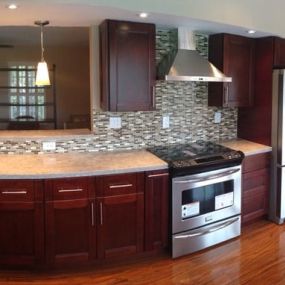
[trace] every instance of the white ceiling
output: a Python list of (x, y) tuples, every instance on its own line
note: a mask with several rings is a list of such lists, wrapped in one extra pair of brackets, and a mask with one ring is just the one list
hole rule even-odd
[[(285, 25), (282, 25), (284, 16), (285, 4), (285, 0), (276, 0), (272, 1), (264, 0), (168, 0), (44, 0), (0, 0), (0, 25), (5, 26), (21, 25), (32, 26), (35, 20), (49, 20), (52, 26), (86, 26), (97, 25), (106, 18), (132, 20), (137, 21), (152, 22), (162, 26), (177, 27), (182, 25), (192, 27), (193, 30), (208, 33), (225, 32), (246, 35), (246, 30), (251, 29), (255, 29), (259, 32), (254, 36), (258, 37), (268, 35), (285, 35)], [(143, 10), (150, 13), (149, 19), (140, 20), (136, 14)], [(18, 10), (9, 10), (5, 6), (12, 2), (19, 4)]]

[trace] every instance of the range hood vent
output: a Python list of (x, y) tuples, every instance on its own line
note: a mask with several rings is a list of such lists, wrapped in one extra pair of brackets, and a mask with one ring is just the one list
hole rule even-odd
[(162, 60), (157, 69), (158, 79), (170, 81), (194, 81), (217, 82), (231, 82), (233, 78), (228, 77), (219, 70), (211, 63), (208, 61), (197, 52), (196, 49), (193, 32), (187, 28), (181, 27), (178, 30), (178, 50), (173, 52), (169, 54)]

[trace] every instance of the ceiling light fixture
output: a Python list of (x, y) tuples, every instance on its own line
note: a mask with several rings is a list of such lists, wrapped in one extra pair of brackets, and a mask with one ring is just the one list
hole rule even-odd
[(253, 34), (257, 32), (254, 30), (248, 30), (247, 33), (249, 34)]
[(41, 60), (38, 64), (37, 66), (36, 79), (36, 86), (46, 86), (50, 85), (50, 82), (48, 68), (47, 64), (44, 59), (44, 54), (43, 35), (43, 27), (49, 24), (49, 21), (35, 21), (35, 25), (36, 25), (40, 26), (41, 30)]
[(148, 17), (148, 13), (144, 12), (141, 12), (139, 15), (140, 18), (147, 18)]
[(12, 4), (8, 4), (6, 7), (11, 10), (14, 10), (18, 8), (18, 5), (14, 3), (10, 3)]

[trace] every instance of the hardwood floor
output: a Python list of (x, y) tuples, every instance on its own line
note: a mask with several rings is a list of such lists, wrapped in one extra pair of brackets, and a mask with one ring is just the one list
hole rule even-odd
[(285, 285), (285, 225), (279, 226), (266, 221), (260, 221), (243, 228), (243, 233), (241, 237), (210, 249), (194, 254), (174, 260), (167, 256), (162, 256), (149, 259), (142, 259), (135, 262), (126, 261), (125, 263), (118, 265), (107, 265), (81, 270), (73, 270), (46, 272), (42, 273), (23, 271), (0, 271), (0, 284), (11, 285), (55, 285), (81, 285), (102, 284), (111, 285), (115, 284), (124, 285), (138, 284), (139, 285), (159, 285), (182, 284), (196, 285), (215, 284), (222, 285), (226, 284), (235, 285), (245, 284), (254, 285)]

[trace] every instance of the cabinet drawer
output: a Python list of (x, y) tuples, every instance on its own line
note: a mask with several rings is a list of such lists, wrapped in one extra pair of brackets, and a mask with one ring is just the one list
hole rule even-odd
[(87, 178), (67, 178), (63, 179), (47, 180), (45, 186), (46, 195), (46, 199), (47, 201), (54, 200), (62, 200), (81, 199), (85, 199), (89, 198), (90, 194), (91, 194), (89, 190), (90, 189), (89, 185), (90, 185), (89, 181), (91, 181)]
[(263, 169), (261, 169), (256, 171), (245, 173), (243, 175), (243, 190), (244, 192), (249, 190), (250, 189), (255, 188), (259, 186), (265, 186), (267, 189), (269, 186), (269, 169), (267, 168)]
[(262, 153), (256, 155), (246, 156), (243, 162), (242, 167), (242, 172), (244, 173), (257, 170), (259, 169), (268, 168), (270, 165), (270, 153)]
[[(0, 185), (0, 202), (18, 202), (16, 201), (23, 202), (32, 202), (36, 200), (40, 200), (39, 194), (40, 195), (42, 195), (42, 193), (36, 193), (36, 188), (34, 183), (37, 183), (30, 180), (1, 180)], [(42, 191), (37, 191), (40, 192)]]
[(140, 192), (143, 192), (144, 184), (144, 179), (143, 174), (139, 173), (130, 173), (128, 174), (110, 175), (98, 177), (96, 180), (96, 193), (98, 197), (103, 197), (120, 195), (129, 194)]

